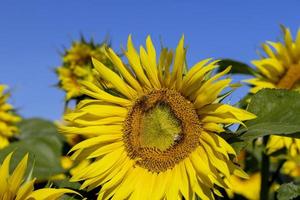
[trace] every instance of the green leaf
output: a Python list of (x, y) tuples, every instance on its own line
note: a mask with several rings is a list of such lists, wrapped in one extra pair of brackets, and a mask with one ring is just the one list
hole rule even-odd
[(280, 187), (277, 191), (277, 196), (278, 200), (290, 200), (300, 196), (300, 185), (295, 185), (295, 184), (291, 182), (281, 185)]
[(276, 134), (295, 137), (295, 133), (299, 138), (300, 128), (300, 93), (286, 90), (278, 89), (265, 89), (260, 91), (251, 98), (251, 101), (248, 107), (248, 111), (255, 114), (258, 117), (245, 123), (247, 128), (242, 128), (237, 132), (240, 134), (239, 139), (246, 140), (251, 140), (263, 136), (267, 135)]
[(88, 200), (85, 198), (82, 199), (80, 196), (76, 195), (71, 196), (69, 195), (64, 195), (59, 199), (62, 200)]
[(76, 190), (79, 190), (80, 186), (81, 186), (80, 183), (76, 182), (70, 182), (69, 179), (65, 179), (61, 180), (56, 180), (52, 182), (57, 186), (59, 187), (57, 188), (68, 188)]
[(228, 66), (232, 66), (230, 73), (233, 74), (241, 74), (252, 75), (256, 74), (255, 70), (248, 65), (244, 63), (230, 59), (223, 59), (219, 61), (218, 64), (220, 67), (218, 68), (218, 72), (225, 70)]
[(21, 140), (12, 143), (7, 147), (0, 150), (0, 161), (2, 162), (7, 155), (14, 150), (14, 153), (11, 163), (11, 169), (14, 169), (19, 162), (24, 156), (27, 153), (29, 153), (29, 163), (27, 167), (27, 172), (29, 173), (33, 166), (33, 172), (32, 176), (37, 178), (40, 180), (45, 180), (52, 176), (64, 171), (61, 166), (60, 159), (62, 152), (63, 143), (63, 139), (58, 133), (53, 123), (45, 120), (37, 119), (30, 119), (28, 120), (24, 120), (20, 126), (20, 136)]
[(52, 135), (63, 141), (64, 139), (64, 137), (60, 134), (58, 133), (57, 128), (57, 127), (53, 122), (46, 120), (38, 118), (32, 118), (28, 119), (25, 119), (20, 122), (19, 125), (20, 134), (18, 138), (22, 140), (25, 139), (38, 136)]

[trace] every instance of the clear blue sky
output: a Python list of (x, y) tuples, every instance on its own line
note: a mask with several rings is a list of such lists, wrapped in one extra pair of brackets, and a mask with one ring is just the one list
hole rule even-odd
[[(290, 27), (294, 35), (300, 24), (300, 0), (278, 1), (271, 0), (265, 1), (233, 1), (225, 0), (214, 1), (154, 0), (150, 1), (140, 0), (109, 0), (105, 1), (97, 0), (80, 1), (70, 0), (28, 1), (2, 0), (0, 4), (0, 83), (9, 84), (13, 93), (11, 102), (18, 108), (20, 114), (26, 117), (37, 116), (55, 120), (60, 118), (63, 108), (64, 93), (52, 86), (57, 82), (57, 78), (52, 69), (60, 64), (60, 58), (58, 53), (64, 46), (68, 47), (72, 39), (78, 39), (81, 32), (87, 37), (94, 37), (97, 41), (101, 41), (105, 35), (110, 34), (115, 48), (119, 49), (121, 45), (125, 46), (128, 34), (132, 33), (136, 45), (143, 44), (147, 34), (151, 34), (158, 48), (160, 36), (166, 46), (174, 47), (182, 34), (184, 33), (188, 47), (188, 61), (190, 65), (201, 59), (209, 57), (227, 57), (249, 62), (253, 59), (257, 58), (256, 51), (260, 44), (266, 40), (276, 40), (279, 36), (279, 23)], [(235, 94), (237, 99), (243, 95), (241, 91)]]

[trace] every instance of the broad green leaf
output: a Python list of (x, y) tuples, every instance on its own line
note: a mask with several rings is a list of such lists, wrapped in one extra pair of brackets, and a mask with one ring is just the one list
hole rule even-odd
[(40, 180), (45, 180), (52, 176), (64, 171), (61, 166), (60, 159), (62, 152), (63, 142), (63, 138), (58, 133), (55, 125), (51, 122), (44, 120), (34, 118), (36, 119), (32, 119), (24, 120), (20, 125), (20, 138), (21, 140), (13, 142), (7, 147), (0, 150), (0, 161), (2, 161), (10, 152), (14, 151), (14, 154), (12, 158), (11, 169), (13, 169), (23, 157), (27, 153), (29, 153), (29, 163), (27, 169), (27, 173), (34, 167), (32, 176), (37, 178)]
[(248, 107), (248, 111), (257, 115), (257, 118), (249, 121), (245, 123), (247, 128), (243, 128), (237, 132), (240, 134), (239, 139), (244, 140), (251, 140), (262, 136), (274, 134), (288, 136), (299, 137), (300, 129), (300, 93), (286, 90), (272, 89), (265, 89), (260, 91), (251, 98), (251, 101)]
[(79, 195), (75, 196), (76, 195), (72, 196), (68, 195), (64, 195), (59, 199), (62, 200), (80, 200), (78, 199), (82, 200), (87, 200), (85, 199), (87, 198), (83, 199), (80, 197), (77, 196)]
[(9, 153), (13, 151), (15, 152), (13, 156), (12, 161), (11, 168), (14, 168), (16, 166), (26, 153), (29, 153), (30, 157), (28, 166), (27, 170), (31, 169), (34, 162), (33, 171), (32, 176), (37, 178), (41, 180), (45, 180), (51, 176), (63, 172), (60, 162), (60, 160), (62, 145), (55, 137), (51, 136), (46, 136), (44, 137), (33, 137), (33, 138), (11, 143), (12, 144), (0, 151), (0, 160), (2, 161)]
[[(71, 189), (80, 193), (81, 191), (79, 189), (81, 185), (79, 184), (81, 183), (75, 182), (70, 182), (69, 179), (65, 179), (61, 180), (53, 181), (53, 184), (58, 188), (67, 188)], [(84, 200), (83, 198), (77, 195), (66, 194), (64, 195), (59, 199), (62, 200)]]
[(281, 185), (280, 187), (277, 191), (277, 199), (280, 200), (291, 200), (297, 198), (295, 197), (300, 197), (300, 185), (295, 185), (295, 184), (291, 182)]
[(225, 70), (228, 66), (232, 66), (230, 73), (233, 74), (241, 74), (252, 75), (256, 74), (255, 70), (248, 65), (244, 63), (230, 59), (221, 59), (218, 63), (218, 64), (220, 67), (218, 68), (218, 72)]
[(53, 181), (54, 185), (55, 185), (59, 188), (68, 188), (76, 190), (78, 190), (80, 187), (81, 186), (80, 183), (76, 182), (70, 182), (69, 179), (62, 179), (64, 180), (59, 180)]
[(31, 119), (26, 119), (22, 120), (19, 124), (19, 128), (20, 132), (19, 139), (21, 139), (21, 140), (33, 137), (39, 136), (52, 135), (56, 137), (61, 140), (64, 140), (64, 137), (60, 134), (58, 133), (57, 128), (57, 127), (53, 122), (46, 120), (38, 118), (29, 118)]

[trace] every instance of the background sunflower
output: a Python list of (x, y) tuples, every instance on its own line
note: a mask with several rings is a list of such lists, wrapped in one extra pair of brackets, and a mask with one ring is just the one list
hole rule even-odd
[(66, 92), (66, 101), (73, 99), (78, 99), (82, 98), (82, 94), (80, 91), (80, 81), (93, 81), (91, 57), (95, 57), (105, 63), (109, 66), (111, 65), (109, 60), (105, 54), (105, 50), (110, 44), (106, 41), (96, 45), (92, 39), (89, 43), (82, 37), (80, 41), (74, 41), (71, 46), (70, 49), (66, 49), (62, 57), (62, 65), (56, 68), (56, 72), (58, 76), (59, 82), (58, 87)]
[(6, 147), (9, 143), (9, 139), (16, 135), (18, 131), (18, 129), (16, 125), (21, 119), (20, 117), (15, 114), (13, 106), (8, 103), (7, 101), (10, 95), (9, 93), (4, 90), (8, 87), (5, 85), (0, 85), (0, 149)]

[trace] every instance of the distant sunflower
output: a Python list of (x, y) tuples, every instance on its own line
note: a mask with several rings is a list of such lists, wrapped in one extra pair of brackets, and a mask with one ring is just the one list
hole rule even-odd
[(107, 57), (104, 53), (107, 46), (106, 43), (99, 44), (95, 44), (92, 42), (86, 42), (83, 38), (81, 41), (73, 43), (70, 49), (65, 52), (63, 56), (63, 62), (62, 66), (58, 67), (56, 70), (59, 80), (59, 84), (60, 88), (66, 92), (66, 101), (81, 96), (82, 94), (80, 91), (80, 81), (84, 80), (87, 81), (93, 81), (92, 68), (91, 57), (95, 57), (102, 62), (108, 64), (109, 61)]
[(10, 95), (9, 93), (5, 92), (6, 86), (4, 85), (0, 85), (0, 149), (6, 147), (9, 143), (9, 138), (13, 137), (16, 134), (18, 130), (15, 124), (21, 120), (21, 118), (14, 114), (12, 105), (8, 104), (7, 101)]
[[(296, 91), (300, 91), (300, 30), (298, 31), (297, 36), (295, 40), (293, 40), (290, 30), (282, 26), (284, 42), (268, 42), (262, 45), (265, 55), (259, 60), (254, 60), (252, 63), (258, 68), (258, 73), (257, 77), (246, 81), (252, 85), (250, 92), (255, 93), (264, 88), (276, 88), (287, 89)], [(293, 154), (300, 154), (300, 139), (296, 139), (292, 138), (276, 136), (271, 136), (267, 145), (270, 151), (270, 153), (285, 147)]]
[(261, 183), (261, 174), (258, 172), (251, 174), (249, 179), (242, 179), (234, 175), (230, 177), (230, 182), (232, 186), (232, 188), (231, 190), (227, 190), (227, 192), (231, 199), (234, 199), (234, 193), (239, 195), (243, 196), (249, 200), (257, 200), (259, 199)]
[(298, 139), (287, 137), (272, 135), (272, 137), (271, 135), (267, 144), (268, 153), (270, 153), (270, 154), (276, 151), (284, 148), (288, 149), (288, 153), (292, 156), (300, 155), (300, 139)]
[(34, 185), (35, 179), (29, 180), (24, 181), (24, 177), (27, 166), (28, 154), (23, 158), (14, 170), (11, 176), (9, 172), (10, 166), (10, 161), (13, 153), (10, 153), (4, 160), (0, 168), (0, 199), (3, 200), (55, 200), (60, 198), (63, 194), (68, 193), (77, 193), (71, 190), (67, 189), (62, 189), (46, 188), (42, 189), (34, 190)]
[(299, 178), (300, 176), (300, 155), (296, 156), (295, 156), (288, 159), (284, 164), (282, 168), (282, 173), (285, 174), (286, 174), (292, 177)]
[(209, 199), (214, 199), (214, 194), (221, 195), (216, 186), (228, 188), (229, 184), (225, 181), (233, 174), (241, 176), (247, 176), (241, 169), (232, 162), (229, 155), (235, 156), (235, 151), (218, 133), (223, 131), (223, 124), (241, 123), (245, 120), (254, 119), (254, 115), (246, 111), (219, 102), (219, 96), (222, 90), (230, 85), (231, 79), (227, 78), (218, 80), (231, 69), (228, 68), (210, 78), (211, 71), (217, 67), (217, 61), (211, 62), (210, 58), (194, 65), (184, 76), (185, 58), (184, 38), (180, 40), (173, 60), (173, 52), (163, 49), (157, 63), (156, 51), (149, 36), (146, 41), (146, 49), (140, 47), (140, 54), (138, 54), (132, 43), (130, 36), (125, 53), (130, 65), (125, 65), (112, 49), (107, 49), (107, 54), (119, 73), (114, 72), (96, 59), (93, 60), (97, 78), (102, 78), (113, 85), (114, 91), (109, 92), (98, 87), (93, 82), (83, 82), (84, 87), (81, 92), (94, 99), (81, 100), (74, 112), (64, 115), (70, 125), (61, 127), (61, 132), (68, 134), (82, 135), (91, 137), (74, 146), (70, 151), (74, 152), (71, 158), (81, 160), (87, 159), (91, 160), (91, 164), (74, 174), (71, 181), (84, 181), (81, 188), (93, 189), (102, 185), (98, 199), (154, 199), (177, 199), (183, 197), (187, 199), (193, 199), (197, 196), (204, 200)]

